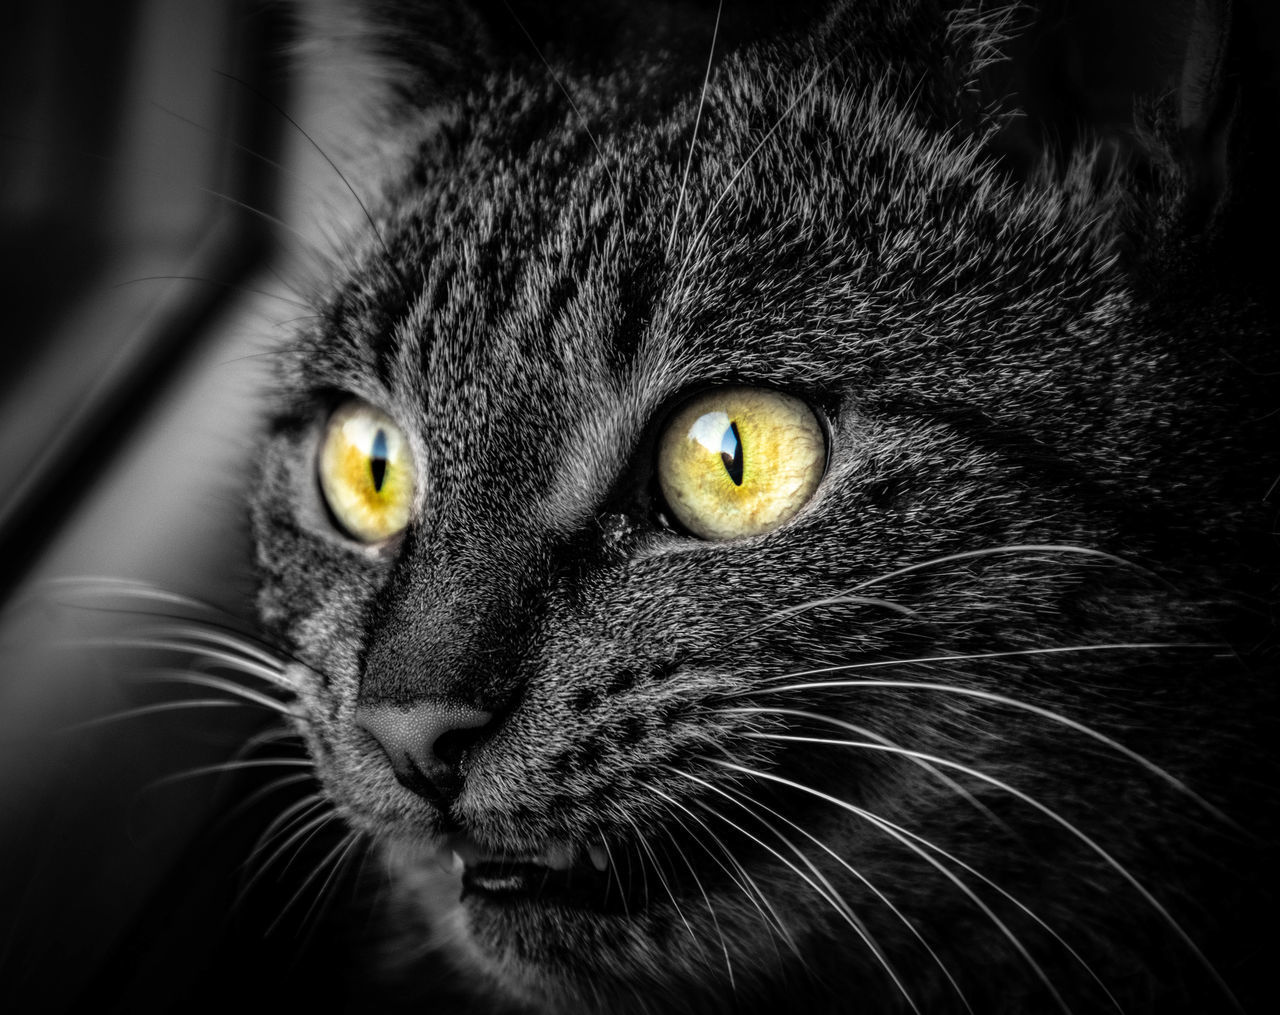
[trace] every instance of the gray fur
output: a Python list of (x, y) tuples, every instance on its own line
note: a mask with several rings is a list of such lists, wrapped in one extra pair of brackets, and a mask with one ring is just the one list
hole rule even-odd
[[(1059, 810), (1149, 888), (1243, 993), (1228, 926), (1260, 901), (1258, 847), (1141, 766), (1061, 724), (977, 697), (902, 688), (770, 694), (780, 675), (854, 663), (1078, 646), (1171, 642), (1229, 647), (1084, 651), (891, 666), (841, 676), (937, 683), (1009, 696), (1087, 724), (1156, 762), (1257, 833), (1272, 828), (1262, 714), (1273, 714), (1274, 652), (1264, 604), (1280, 575), (1266, 495), (1277, 443), (1276, 350), (1265, 308), (1224, 286), (1180, 216), (1184, 176), (1162, 146), (1141, 186), (1089, 148), (1018, 182), (989, 153), (1008, 115), (981, 96), (980, 77), (1012, 22), (1003, 8), (845, 4), (800, 34), (738, 46), (715, 62), (685, 183), (703, 68), (658, 48), (603, 71), (524, 58), (460, 87), (441, 125), (402, 118), (397, 143), (417, 154), (373, 205), (373, 225), (348, 253), (281, 374), (278, 420), (265, 441), (255, 511), (263, 620), (294, 657), (304, 733), (328, 793), (349, 822), (386, 848), (412, 912), (436, 835), (457, 825), (496, 848), (519, 849), (565, 836), (633, 849), (638, 827), (660, 844), (671, 829), (705, 881), (629, 915), (546, 910), (501, 919), (468, 905), (414, 919), (456, 931), (446, 949), (482, 993), (557, 1011), (907, 1011), (885, 968), (835, 909), (767, 850), (737, 848), (799, 948), (794, 952), (723, 869), (714, 843), (695, 856), (691, 813), (736, 843), (721, 814), (751, 823), (705, 784), (748, 792), (832, 848), (910, 918), (979, 1012), (1052, 1010), (1050, 993), (999, 927), (932, 864), (849, 811), (723, 768), (723, 758), (816, 787), (920, 834), (998, 882), (1070, 944), (1130, 1011), (1230, 1011), (1228, 998), (1166, 921), (1092, 848), (995, 786), (946, 769), (986, 811), (907, 758), (751, 737), (802, 727), (796, 720), (729, 711), (744, 704), (823, 712), (919, 752), (982, 770)], [(788, 525), (748, 540), (706, 543), (662, 525), (651, 460), (663, 417), (688, 393), (725, 383), (773, 386), (807, 399), (829, 425), (830, 463), (815, 498)], [(356, 546), (326, 520), (313, 472), (324, 417), (348, 393), (370, 400), (399, 420), (416, 451), (420, 483), (409, 532), (385, 548)], [(447, 819), (396, 783), (384, 756), (352, 722), (359, 687), (395, 703), (444, 692), (500, 714), (502, 724), (464, 758), (465, 788)], [(963, 1010), (955, 990), (906, 925), (832, 856), (791, 828), (789, 836), (864, 922), (924, 1013)], [(1106, 997), (1078, 960), (1024, 912), (955, 867), (1026, 947), (1074, 1012), (1102, 1010)], [(1080, 549), (992, 553), (880, 577), (955, 554), (1029, 545)]]

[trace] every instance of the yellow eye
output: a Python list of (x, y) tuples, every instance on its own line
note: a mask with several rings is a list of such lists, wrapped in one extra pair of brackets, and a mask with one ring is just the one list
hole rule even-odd
[(407, 527), (415, 488), (415, 470), (411, 450), (402, 431), (384, 412), (361, 400), (353, 399), (341, 405), (332, 415), (327, 425), (318, 459), (319, 480), (326, 500), (335, 518), (354, 538), (370, 543), (388, 539)]
[(738, 387), (712, 390), (694, 398), (677, 412), (660, 439), (658, 473), (663, 495), (678, 520), (693, 533), (708, 539), (725, 539), (762, 533), (785, 523), (810, 499), (822, 476), (825, 462), (825, 441), (822, 428), (811, 409), (798, 399), (769, 389)]

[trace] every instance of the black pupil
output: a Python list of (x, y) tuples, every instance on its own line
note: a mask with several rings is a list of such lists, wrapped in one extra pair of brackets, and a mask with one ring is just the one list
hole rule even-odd
[(736, 422), (731, 422), (729, 428), (723, 433), (721, 445), (721, 457), (728, 474), (735, 485), (741, 486), (743, 479), (743, 453), (742, 444)]
[(387, 440), (384, 430), (378, 429), (375, 436), (371, 452), (370, 465), (375, 491), (380, 492), (384, 482), (388, 465), (387, 456)]

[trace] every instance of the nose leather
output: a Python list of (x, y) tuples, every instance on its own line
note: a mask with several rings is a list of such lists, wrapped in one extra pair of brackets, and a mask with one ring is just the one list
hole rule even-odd
[(481, 739), (493, 714), (454, 700), (434, 697), (421, 700), (407, 707), (388, 703), (358, 703), (356, 711), (356, 723), (374, 737), (386, 755), (398, 780), (403, 785), (435, 805), (446, 804), (457, 795), (461, 781), (459, 764), (464, 751)]

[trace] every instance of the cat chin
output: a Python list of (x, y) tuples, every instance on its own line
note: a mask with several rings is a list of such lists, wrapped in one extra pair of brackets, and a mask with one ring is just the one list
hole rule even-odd
[[(731, 994), (722, 965), (714, 969), (711, 958), (722, 960), (714, 931), (708, 930), (700, 948), (667, 924), (678, 917), (658, 906), (644, 917), (597, 913), (531, 902), (519, 904), (495, 903), (470, 897), (450, 914), (458, 957), (513, 1000), (546, 1012), (581, 1011), (713, 1011), (713, 998)], [(655, 999), (668, 998), (655, 1010)]]
[[(760, 925), (759, 912), (739, 899), (712, 890), (709, 898), (681, 900), (678, 905), (653, 899), (640, 909), (606, 911), (528, 897), (500, 900), (464, 888), (462, 876), (439, 851), (402, 840), (384, 845), (383, 854), (401, 907), (408, 902), (416, 909), (411, 924), (426, 932), (430, 947), (450, 960), (475, 986), (512, 1004), (547, 1012), (585, 1011), (632, 1012), (714, 1012), (723, 999), (765, 990), (778, 976), (784, 950)], [(725, 966), (724, 939), (733, 952), (732, 984)], [(669, 999), (655, 1007), (655, 998)]]

